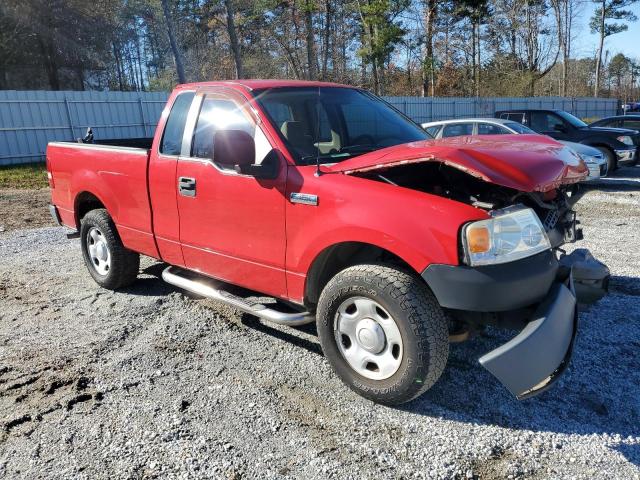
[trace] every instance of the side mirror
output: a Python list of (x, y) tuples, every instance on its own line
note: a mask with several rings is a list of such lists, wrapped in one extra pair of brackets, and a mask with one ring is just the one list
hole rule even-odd
[(247, 132), (240, 130), (223, 130), (215, 133), (214, 138), (214, 161), (223, 167), (235, 170), (238, 174), (248, 175), (262, 179), (274, 179), (278, 176), (279, 168), (279, 158), (275, 150), (271, 150), (259, 164), (254, 163), (256, 154), (255, 149), (255, 141)]
[(235, 171), (240, 174), (249, 175), (261, 179), (274, 179), (278, 177), (280, 161), (276, 150), (272, 149), (265, 157), (260, 164), (235, 165)]
[(222, 130), (214, 133), (214, 161), (223, 167), (230, 168), (237, 166), (252, 165), (255, 160), (255, 143), (253, 138), (247, 132), (240, 130)]

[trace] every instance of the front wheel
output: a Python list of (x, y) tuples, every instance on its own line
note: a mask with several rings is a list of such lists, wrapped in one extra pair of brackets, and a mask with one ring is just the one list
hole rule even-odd
[(317, 330), (324, 354), (340, 378), (351, 388), (361, 395), (379, 403), (392, 405), (406, 402), (422, 394), (436, 382), (444, 370), (448, 355), (448, 325), (444, 314), (430, 290), (415, 276), (394, 268), (380, 265), (359, 265), (342, 270), (327, 285), (320, 296), (317, 312)]
[(95, 281), (101, 286), (112, 290), (127, 286), (134, 282), (138, 275), (140, 259), (138, 253), (128, 250), (122, 243), (113, 221), (105, 209), (95, 209), (86, 214), (81, 221), (81, 229), (80, 234), (82, 253), (89, 272)]

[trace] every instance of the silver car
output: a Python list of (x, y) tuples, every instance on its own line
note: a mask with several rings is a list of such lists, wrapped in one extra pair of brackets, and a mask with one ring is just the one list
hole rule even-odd
[[(519, 123), (505, 119), (487, 118), (468, 118), (422, 123), (421, 126), (435, 138), (442, 138), (466, 135), (489, 135), (512, 134), (531, 134), (538, 135), (533, 130)], [(591, 181), (607, 175), (607, 163), (602, 153), (598, 150), (592, 147), (578, 143), (560, 140), (558, 141), (571, 149), (584, 161), (589, 171), (586, 181)]]

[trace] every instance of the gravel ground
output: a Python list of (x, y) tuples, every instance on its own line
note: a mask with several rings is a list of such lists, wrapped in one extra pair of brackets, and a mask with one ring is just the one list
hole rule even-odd
[(23, 228), (31, 228), (50, 225), (52, 222), (48, 207), (50, 200), (50, 194), (49, 189), (14, 189), (0, 188), (0, 233), (3, 232)]
[(452, 346), (448, 367), (439, 382), (421, 398), (400, 408), (381, 407), (359, 397), (340, 383), (322, 356), (313, 328), (295, 329), (269, 325), (208, 300), (190, 298), (158, 279), (163, 265), (145, 259), (140, 280), (128, 290), (116, 293), (98, 288), (85, 271), (77, 240), (67, 240), (61, 228), (24, 228), (0, 234), (0, 477), (47, 478), (410, 478), (640, 478), (640, 254), (637, 247), (640, 224), (640, 168), (621, 170), (617, 179), (603, 181), (578, 203), (586, 239), (580, 243), (609, 265), (613, 274), (611, 295), (580, 314), (580, 331), (570, 369), (552, 389), (535, 398), (518, 403), (476, 362), (477, 357), (507, 340), (510, 333), (491, 329), (482, 337)]

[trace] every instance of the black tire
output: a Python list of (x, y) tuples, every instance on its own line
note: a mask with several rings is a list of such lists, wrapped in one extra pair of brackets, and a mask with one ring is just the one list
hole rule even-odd
[[(388, 405), (396, 405), (412, 400), (433, 386), (444, 370), (447, 361), (449, 348), (448, 337), (448, 324), (444, 314), (433, 294), (421, 280), (410, 274), (392, 267), (377, 265), (359, 265), (345, 269), (332, 278), (321, 293), (317, 310), (317, 330), (324, 354), (339, 377), (358, 394), (375, 402)], [(380, 380), (373, 380), (360, 374), (350, 366), (338, 348), (335, 330), (338, 307), (351, 297), (364, 297), (374, 300), (390, 314), (400, 332), (403, 345), (403, 352), (400, 366), (390, 377)]]
[(606, 147), (601, 146), (597, 146), (593, 148), (597, 148), (603, 155), (607, 163), (607, 175), (608, 175), (615, 171), (618, 167), (615, 155), (613, 151)]
[[(139, 253), (126, 249), (123, 245), (113, 221), (105, 209), (96, 209), (87, 213), (81, 220), (80, 240), (84, 260), (90, 274), (96, 282), (102, 287), (113, 290), (130, 285), (136, 280), (139, 271), (140, 259)], [(89, 234), (93, 229), (97, 229), (105, 240), (110, 256), (108, 271), (104, 274), (100, 273), (91, 258), (89, 251)]]

